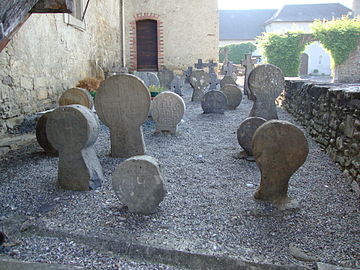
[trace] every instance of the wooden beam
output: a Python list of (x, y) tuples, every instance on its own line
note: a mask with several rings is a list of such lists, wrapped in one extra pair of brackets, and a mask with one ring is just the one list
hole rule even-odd
[(31, 11), (31, 13), (72, 13), (73, 11), (73, 0), (39, 0), (39, 2), (35, 5)]
[(27, 18), (29, 12), (32, 8), (37, 2), (39, 0), (5, 0), (7, 1), (0, 0), (0, 22), (2, 23), (2, 27), (0, 29), (0, 42), (6, 37), (10, 38), (9, 37), (10, 35), (18, 25), (24, 22)]

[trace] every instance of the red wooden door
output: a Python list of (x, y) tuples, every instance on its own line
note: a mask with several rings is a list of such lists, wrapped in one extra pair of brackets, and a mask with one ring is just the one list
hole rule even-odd
[(157, 21), (153, 20), (143, 20), (141, 21), (137, 21), (136, 26), (137, 48), (137, 70), (150, 71), (158, 71), (158, 48), (157, 25)]

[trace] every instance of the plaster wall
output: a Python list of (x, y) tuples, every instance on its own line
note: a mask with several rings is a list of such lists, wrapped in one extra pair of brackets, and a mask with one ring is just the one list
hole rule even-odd
[(17, 124), (21, 123), (25, 116), (36, 112), (56, 106), (59, 96), (67, 89), (75, 86), (78, 81), (86, 77), (95, 75), (95, 62), (105, 69), (109, 69), (115, 64), (120, 65), (120, 37), (119, 1), (111, 1), (93, 0), (89, 6), (84, 22), (79, 24), (82, 27), (66, 24), (66, 14), (33, 14), (25, 23), (14, 36), (8, 45), (0, 54), (0, 136), (6, 134)]

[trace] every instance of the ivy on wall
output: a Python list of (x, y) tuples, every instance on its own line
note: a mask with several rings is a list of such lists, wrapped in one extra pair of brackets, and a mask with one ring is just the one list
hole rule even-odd
[(342, 64), (348, 59), (349, 55), (352, 51), (356, 50), (359, 42), (360, 32), (360, 18), (351, 19), (344, 17), (345, 18), (328, 21), (315, 21), (312, 26), (313, 34), (314, 38), (320, 41), (323, 46), (330, 52), (332, 58), (333, 64), (338, 65)]
[(311, 37), (302, 32), (288, 32), (284, 34), (272, 33), (266, 33), (261, 37), (259, 39), (260, 47), (262, 50), (267, 62), (276, 66), (280, 68), (284, 74), (284, 76), (298, 76), (300, 65), (300, 57), (302, 53), (305, 49), (305, 46), (311, 42)]
[(249, 42), (245, 42), (247, 43), (233, 44), (224, 46), (219, 48), (219, 62), (223, 62), (224, 60), (224, 48), (227, 47), (229, 51), (228, 56), (228, 60), (233, 62), (235, 64), (240, 64), (243, 59), (245, 58), (245, 54), (250, 54), (256, 50), (256, 46), (253, 43)]

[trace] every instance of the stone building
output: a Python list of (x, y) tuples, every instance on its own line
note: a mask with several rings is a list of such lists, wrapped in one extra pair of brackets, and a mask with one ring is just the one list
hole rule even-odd
[[(235, 44), (247, 41), (256, 43), (256, 39), (264, 33), (268, 33), (272, 32), (279, 33), (284, 33), (289, 31), (300, 30), (306, 32), (311, 32), (311, 24), (316, 20), (330, 20), (351, 14), (350, 9), (338, 3), (325, 3), (321, 4), (302, 4), (284, 5), (280, 10), (235, 10), (231, 11), (225, 10), (220, 10), (220, 46), (231, 44)], [(330, 56), (319, 42), (314, 42), (307, 46), (302, 56), (301, 60), (300, 75), (331, 75), (331, 65)], [(260, 51), (257, 50), (253, 55), (259, 55)], [(234, 27), (235, 24), (239, 27)]]
[[(76, 85), (79, 80), (96, 76), (103, 71), (111, 71), (114, 67), (119, 68), (126, 67), (130, 70), (149, 70), (156, 71), (162, 64), (172, 69), (183, 69), (195, 63), (198, 58), (218, 61), (218, 21), (216, 0), (179, 1), (159, 0), (138, 0), (134, 1), (116, 0), (107, 1), (99, 0), (74, 0), (74, 10), (72, 14), (33, 14), (22, 24), (17, 25), (16, 30), (9, 36), (10, 40), (6, 47), (0, 42), (0, 137), (6, 134), (23, 121), (26, 116), (56, 106), (58, 98), (65, 90)], [(2, 31), (6, 4), (0, 4), (0, 30)], [(144, 46), (148, 41), (152, 42), (153, 47)], [(141, 57), (151, 52), (151, 58)], [(49, 0), (31, 0), (35, 3), (39, 1), (45, 2)], [(19, 0), (26, 3), (30, 1)]]
[[(185, 69), (189, 66), (191, 66), (200, 58), (207, 60), (218, 60), (218, 44), (219, 40), (217, 0), (184, 0), (180, 1), (168, 0), (135, 0), (131, 1), (125, 1), (125, 37), (126, 55), (126, 62), (128, 67), (133, 70), (151, 70), (156, 71), (159, 66), (164, 65), (171, 69)], [(153, 43), (152, 47), (148, 48), (139, 46), (139, 43), (144, 39)], [(147, 63), (152, 59), (144, 59), (143, 54), (150, 54), (153, 59), (151, 64)]]

